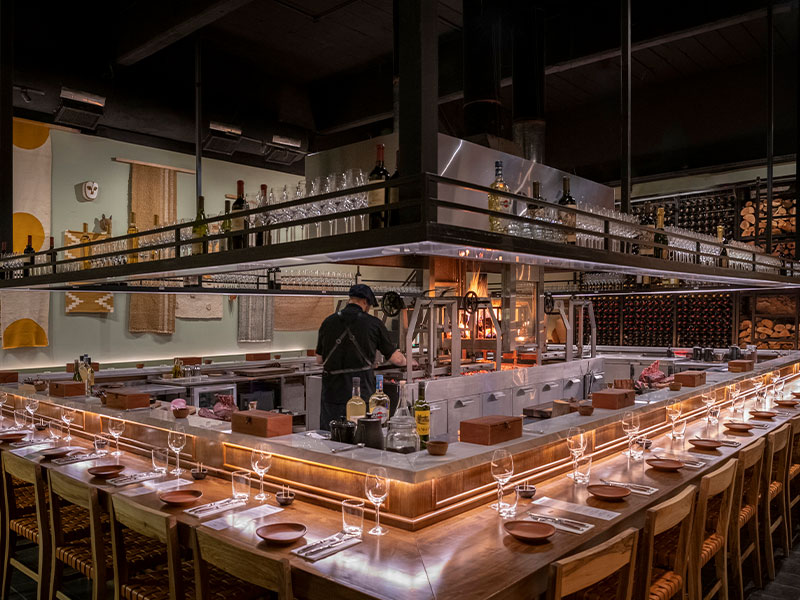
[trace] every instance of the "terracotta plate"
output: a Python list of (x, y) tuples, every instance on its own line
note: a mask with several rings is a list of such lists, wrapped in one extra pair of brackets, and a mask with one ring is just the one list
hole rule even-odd
[(698, 448), (708, 450), (715, 450), (724, 445), (720, 442), (715, 440), (707, 439), (693, 439), (689, 438), (689, 443)]
[(40, 452), (40, 455), (46, 458), (50, 459), (63, 457), (65, 456), (74, 450), (74, 448), (68, 447), (62, 447), (58, 448), (51, 448), (45, 449)]
[(660, 471), (675, 472), (684, 467), (685, 466), (682, 461), (671, 459), (648, 459), (646, 462), (653, 468)]
[(599, 499), (611, 501), (619, 501), (630, 495), (631, 491), (630, 489), (618, 486), (595, 484), (597, 485), (590, 485), (586, 488), (588, 492)]
[(785, 407), (790, 407), (790, 408), (795, 406), (799, 403), (798, 402), (797, 400), (787, 399), (783, 399), (785, 400), (778, 400), (774, 401), (780, 406)]
[(113, 477), (120, 474), (125, 469), (125, 465), (102, 465), (89, 468), (87, 472), (95, 477), (104, 479)]
[(776, 413), (771, 411), (751, 411), (751, 416), (762, 419), (771, 419), (776, 416)]
[(188, 489), (184, 490), (178, 490), (166, 492), (159, 495), (161, 501), (172, 506), (189, 506), (198, 500), (203, 494), (201, 490)]
[(11, 442), (20, 441), (27, 436), (27, 432), (12, 431), (0, 433), (0, 442)]
[(800, 391), (792, 391), (792, 393), (796, 399), (797, 398), (800, 399)]
[(275, 544), (289, 544), (294, 542), (303, 537), (307, 530), (306, 526), (300, 523), (285, 522), (283, 523), (275, 523), (263, 526), (256, 530), (256, 534), (264, 541)]
[(550, 524), (532, 521), (520, 520), (515, 521), (508, 521), (503, 524), (505, 531), (520, 541), (531, 543), (543, 543), (557, 531), (554, 526)]
[(743, 432), (747, 432), (753, 429), (753, 425), (747, 423), (737, 422), (725, 422), (724, 425), (726, 428), (732, 431)]

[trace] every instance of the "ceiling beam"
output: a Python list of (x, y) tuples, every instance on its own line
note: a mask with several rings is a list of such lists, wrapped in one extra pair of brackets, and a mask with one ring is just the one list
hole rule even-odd
[(252, 0), (198, 0), (191, 3), (191, 10), (175, 13), (162, 19), (153, 19), (153, 13), (149, 12), (140, 20), (135, 19), (125, 28), (135, 36), (124, 44), (117, 58), (117, 63), (127, 66), (132, 65), (171, 45), (249, 3)]

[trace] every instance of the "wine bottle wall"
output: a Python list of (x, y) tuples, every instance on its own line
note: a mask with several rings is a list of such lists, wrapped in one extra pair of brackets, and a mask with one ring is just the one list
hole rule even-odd
[(673, 295), (642, 295), (625, 297), (622, 310), (622, 324), (624, 345), (632, 346), (666, 347), (672, 345)]
[(677, 346), (682, 347), (700, 346), (705, 347), (724, 348), (730, 345), (732, 337), (732, 328), (733, 306), (731, 294), (690, 294), (677, 296), (676, 318)]

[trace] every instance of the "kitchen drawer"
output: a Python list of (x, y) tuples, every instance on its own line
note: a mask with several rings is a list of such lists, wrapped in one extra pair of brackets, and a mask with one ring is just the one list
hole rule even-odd
[(486, 393), (482, 395), (482, 416), (499, 415), (510, 416), (512, 413), (512, 397), (510, 389), (504, 389), (494, 392)]
[(482, 416), (482, 404), (480, 395), (473, 395), (447, 401), (447, 410), (448, 434), (453, 436), (458, 432), (461, 421), (469, 419), (478, 418)]
[(563, 398), (563, 392), (562, 383), (559, 379), (554, 381), (544, 382), (537, 384), (537, 392), (539, 403), (544, 403), (551, 402), (555, 400)]
[(514, 388), (513, 393), (512, 415), (517, 416), (523, 415), (523, 409), (530, 406), (534, 406), (540, 404), (538, 386), (531, 384), (531, 385)]
[(572, 377), (564, 379), (562, 383), (563, 387), (563, 392), (562, 399), (568, 399), (573, 397), (577, 400), (580, 400), (584, 398), (583, 389), (583, 382), (581, 377)]
[(588, 396), (591, 392), (602, 389), (606, 388), (605, 376), (604, 372), (598, 372), (590, 376), (590, 388), (585, 396)]
[(430, 420), (430, 436), (433, 440), (438, 436), (444, 436), (448, 434), (448, 401), (442, 401), (429, 404), (431, 413)]

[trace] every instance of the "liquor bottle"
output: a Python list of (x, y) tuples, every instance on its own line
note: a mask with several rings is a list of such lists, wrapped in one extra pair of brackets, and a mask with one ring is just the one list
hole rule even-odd
[[(159, 260), (161, 252), (160, 249), (155, 249), (150, 252), (150, 260)], [(159, 224), (159, 215), (154, 213), (153, 218), (153, 229), (158, 229), (160, 225)], [(158, 244), (158, 235), (151, 236), (151, 243)]]
[[(501, 196), (494, 194), (488, 194), (488, 208), (491, 210), (506, 213), (511, 213), (511, 200), (507, 197)], [(507, 192), (509, 189), (503, 178), (503, 165), (502, 161), (495, 161), (495, 178), (490, 187), (495, 190)], [(495, 216), (489, 216), (489, 227), (490, 231), (498, 233), (506, 233), (506, 229), (508, 224), (508, 220)]]
[[(91, 261), (87, 259), (91, 256), (91, 248), (87, 246), (82, 249), (82, 254), (85, 260), (82, 263), (82, 269), (87, 269), (91, 268)], [(83, 229), (82, 234), (80, 238), (80, 244), (87, 243), (91, 241), (88, 231), (88, 224), (83, 222)]]
[(74, 366), (73, 381), (79, 382), (81, 381), (80, 368), (80, 363), (79, 359), (74, 359)]
[[(127, 250), (131, 251), (127, 256), (128, 263), (138, 263), (139, 255), (137, 251), (139, 246), (138, 236), (127, 239)], [(127, 230), (127, 234), (137, 234), (138, 230), (135, 223), (135, 212), (130, 212), (129, 225)]]
[(352, 377), (352, 383), (353, 387), (352, 392), (352, 396), (348, 401), (346, 405), (346, 418), (350, 421), (354, 421), (366, 415), (366, 404), (360, 395), (360, 377)]
[[(370, 183), (374, 183), (386, 181), (390, 175), (384, 164), (384, 154), (385, 148), (383, 144), (378, 144), (376, 152), (376, 162), (375, 166), (370, 173), (368, 178)], [(387, 202), (387, 196), (386, 189), (372, 190), (368, 194), (368, 206), (384, 206)], [(370, 213), (370, 229), (380, 228), (384, 226), (384, 217), (382, 212)]]
[(654, 250), (652, 243), (654, 240), (654, 235), (655, 223), (648, 213), (645, 213), (641, 220), (641, 224), (646, 230), (639, 233), (638, 238), (644, 243), (638, 244), (638, 254), (642, 256), (646, 256), (650, 257), (654, 256)]
[[(206, 218), (204, 211), (204, 198), (201, 194), (197, 199), (197, 211), (194, 223), (192, 229), (192, 237), (195, 239), (199, 239), (208, 236), (209, 231), (208, 224), (203, 222)], [(191, 249), (192, 255), (206, 254), (207, 243), (204, 241), (193, 242)]]
[(385, 425), (388, 419), (390, 410), (390, 401), (388, 396), (383, 390), (383, 375), (376, 375), (376, 391), (370, 396), (369, 403), (369, 411), (374, 418), (380, 418), (382, 425)]
[(91, 357), (87, 355), (86, 359), (86, 363), (87, 377), (88, 387), (90, 391), (93, 387), (95, 382), (95, 378), (94, 371), (92, 365)]
[[(657, 212), (656, 225), (653, 240), (655, 244), (660, 244), (666, 246), (668, 245), (668, 239), (664, 229), (665, 225), (665, 211), (663, 207), (658, 207)], [(654, 248), (653, 257), (665, 259), (668, 257), (668, 252), (666, 248)]]
[(225, 206), (224, 212), (226, 216), (221, 223), (220, 228), (220, 232), (226, 236), (221, 242), (220, 247), (221, 250), (227, 250), (230, 246), (230, 235), (232, 228), (232, 222), (230, 217), (231, 205), (230, 200), (225, 200), (224, 206)]
[[(260, 184), (259, 202), (258, 205), (261, 208), (266, 209), (268, 199), (267, 184)], [(265, 240), (269, 240), (269, 232), (265, 231), (260, 231), (255, 234), (255, 246), (261, 246), (265, 245)], [(267, 224), (268, 217), (266, 212), (257, 215), (257, 222), (261, 225)]]
[(430, 435), (430, 415), (431, 413), (429, 404), (425, 401), (425, 382), (419, 382), (419, 391), (417, 400), (414, 406), (414, 416), (416, 423), (417, 432), (420, 439), (420, 449), (425, 449)]
[[(576, 234), (574, 230), (576, 226), (576, 214), (563, 211), (561, 211), (559, 216), (562, 224), (567, 227), (571, 228), (571, 230), (564, 232), (564, 241), (569, 244), (576, 244)], [(568, 176), (564, 176), (562, 182), (562, 195), (558, 201), (558, 205), (575, 208), (576, 202), (570, 192), (570, 181)]]
[(26, 277), (31, 274), (31, 268), (34, 263), (35, 259), (33, 255), (35, 251), (32, 245), (32, 235), (27, 235), (27, 243), (22, 253), (27, 256), (23, 260), (23, 264), (27, 265), (23, 270), (23, 275)]
[(237, 216), (237, 214), (247, 209), (247, 205), (245, 201), (244, 192), (244, 180), (237, 180), (237, 196), (231, 208), (233, 214), (232, 221), (232, 229), (234, 233), (230, 239), (231, 243), (229, 248), (234, 249), (241, 249), (245, 247), (245, 236), (244, 232), (245, 224), (245, 217), (241, 216)]
[(89, 396), (89, 375), (86, 361), (85, 359), (80, 362), (79, 367), (79, 371), (81, 380), (84, 384), (85, 391), (85, 395)]
[(729, 262), (727, 249), (725, 245), (724, 230), (724, 226), (718, 224), (717, 229), (717, 239), (718, 243), (722, 245), (719, 262), (720, 267), (725, 268), (729, 268)]
[[(544, 226), (543, 223), (553, 220), (551, 215), (549, 209), (538, 204), (529, 203), (523, 215), (529, 220), (522, 223), (520, 230), (520, 236), (527, 238), (546, 239), (551, 240), (553, 232), (551, 228)], [(532, 181), (532, 199), (542, 203), (546, 201), (541, 194), (541, 185), (539, 181)]]

